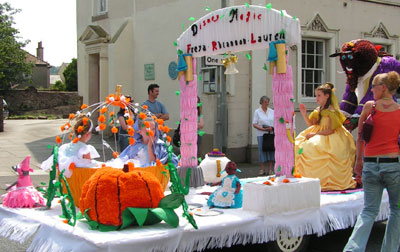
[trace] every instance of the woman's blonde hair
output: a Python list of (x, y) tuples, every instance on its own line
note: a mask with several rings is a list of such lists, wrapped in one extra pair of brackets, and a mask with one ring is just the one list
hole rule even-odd
[(391, 94), (394, 94), (399, 87), (400, 85), (400, 77), (398, 73), (394, 71), (391, 71), (391, 72), (379, 74), (374, 77), (373, 83), (376, 85), (380, 85), (384, 84), (388, 89)]

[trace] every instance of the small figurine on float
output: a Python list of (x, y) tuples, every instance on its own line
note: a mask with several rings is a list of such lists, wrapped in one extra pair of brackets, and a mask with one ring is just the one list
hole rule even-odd
[(242, 208), (243, 195), (239, 178), (235, 175), (236, 171), (241, 172), (237, 167), (236, 163), (231, 161), (226, 164), (225, 171), (228, 175), (222, 179), (221, 185), (211, 194), (209, 199), (206, 204), (211, 207), (228, 208)]
[[(93, 126), (93, 122), (89, 118), (88, 116), (82, 114), (77, 118), (73, 128), (73, 130), (75, 137), (70, 143), (64, 144), (59, 148), (58, 156), (59, 171), (65, 170), (64, 174), (67, 178), (71, 177), (73, 170), (77, 167), (96, 167), (100, 166), (98, 162), (92, 159), (100, 157), (99, 153), (96, 150), (92, 145), (88, 145), (87, 142), (91, 139)], [(41, 164), (41, 169), (46, 170), (51, 170), (51, 166), (53, 165), (53, 155), (52, 155)]]
[(216, 183), (220, 183), (222, 180), (227, 174), (224, 172), (223, 167), (225, 167), (230, 160), (226, 157), (224, 153), (220, 152), (219, 149), (215, 148), (212, 151), (207, 153), (205, 157), (202, 161), (199, 166), (201, 167), (204, 178), (204, 182), (207, 183), (211, 184)]
[(7, 207), (14, 208), (24, 208), (41, 207), (45, 205), (45, 202), (42, 196), (33, 186), (32, 181), (30, 177), (29, 172), (33, 172), (33, 170), (30, 166), (30, 156), (28, 155), (20, 164), (13, 168), (18, 174), (18, 179), (16, 183), (6, 189), (8, 192), (3, 200), (3, 205)]

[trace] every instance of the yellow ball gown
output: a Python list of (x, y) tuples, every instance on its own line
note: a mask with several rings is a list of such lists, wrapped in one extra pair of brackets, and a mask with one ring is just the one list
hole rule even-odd
[[(345, 119), (344, 115), (340, 112), (336, 110), (330, 110), (326, 109), (321, 111), (321, 119), (318, 125), (312, 125), (299, 134), (295, 140), (295, 166), (297, 171), (305, 177), (320, 178), (321, 191), (340, 190), (355, 188), (356, 182), (352, 179), (356, 147), (352, 135), (344, 128), (342, 124)], [(316, 133), (325, 130), (329, 128), (329, 120), (334, 133), (326, 136), (316, 135), (307, 140), (306, 135), (310, 133)], [(319, 119), (319, 114), (318, 110), (314, 110), (309, 116), (310, 120)]]

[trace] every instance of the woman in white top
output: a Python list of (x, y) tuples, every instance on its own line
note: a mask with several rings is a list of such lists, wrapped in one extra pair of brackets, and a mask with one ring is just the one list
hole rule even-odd
[(262, 148), (263, 144), (263, 135), (267, 133), (273, 133), (274, 117), (274, 111), (268, 107), (270, 99), (266, 96), (262, 96), (260, 99), (260, 108), (256, 109), (254, 113), (253, 126), (256, 129), (257, 133), (259, 160), (261, 168), (258, 175), (266, 175), (265, 171), (265, 167), (264, 163), (267, 162), (268, 166), (268, 174), (273, 174), (273, 170), (275, 159), (275, 151), (269, 151), (265, 152)]

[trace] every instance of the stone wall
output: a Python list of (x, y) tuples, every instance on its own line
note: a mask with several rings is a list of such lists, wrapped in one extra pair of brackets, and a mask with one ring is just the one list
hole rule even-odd
[(82, 103), (83, 99), (77, 92), (44, 91), (37, 91), (35, 87), (30, 87), (24, 90), (0, 90), (0, 96), (3, 96), (7, 103), (10, 115), (41, 114), (50, 114), (64, 117), (79, 110)]

